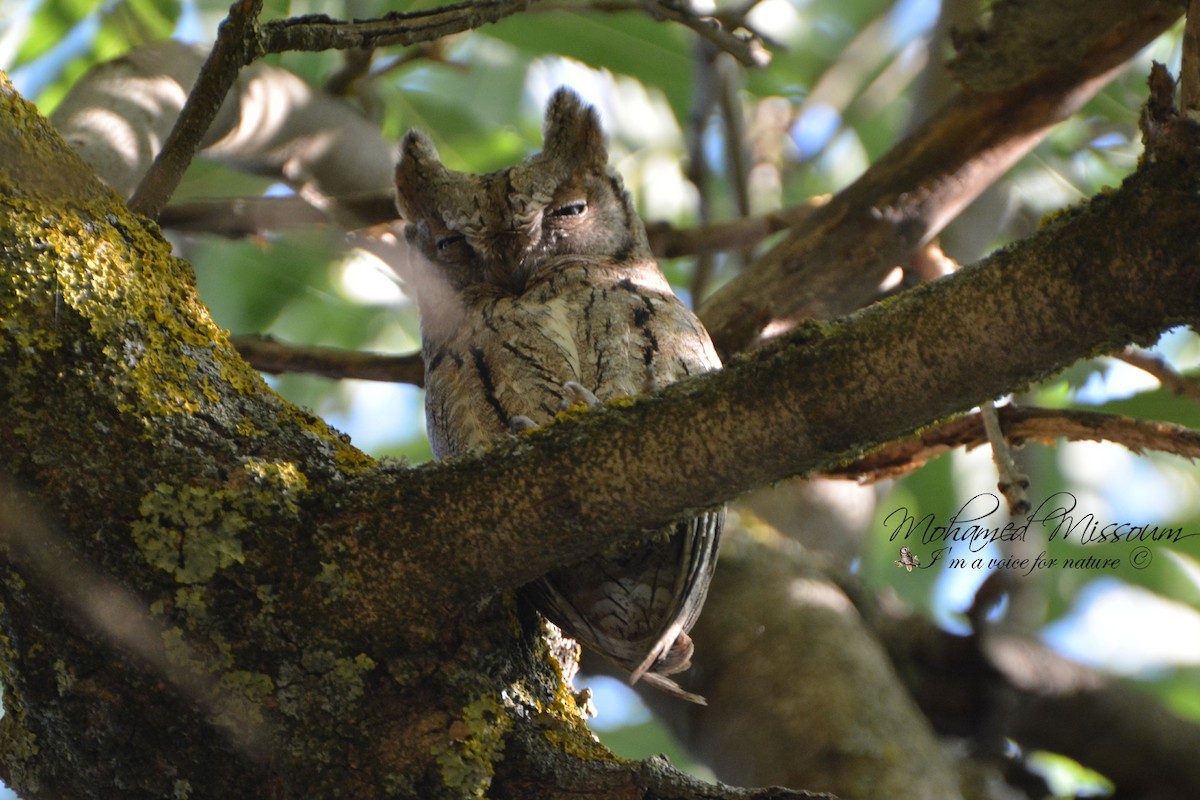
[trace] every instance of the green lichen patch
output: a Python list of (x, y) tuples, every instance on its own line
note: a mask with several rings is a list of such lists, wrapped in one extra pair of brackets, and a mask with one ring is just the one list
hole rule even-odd
[(246, 504), (244, 493), (236, 490), (190, 486), (175, 487), (161, 482), (142, 499), (138, 509), (143, 518), (132, 525), (132, 537), (148, 564), (173, 574), (179, 583), (205, 582), (219, 570), (245, 560), (240, 535), (249, 524), (245, 514), (237, 508)]
[(450, 796), (485, 798), (495, 772), (494, 763), (502, 758), (506, 734), (512, 726), (512, 719), (501, 702), (491, 695), (482, 695), (463, 708), (458, 718), (450, 724), (445, 740), (434, 749), (433, 755), (443, 782)]
[(336, 715), (347, 712), (365, 693), (365, 677), (376, 667), (376, 662), (363, 652), (351, 657), (339, 656), (331, 651), (313, 648), (302, 654), (299, 666), (285, 664), (280, 672), (280, 689), (278, 696), (281, 711), (299, 718), (306, 716), (304, 708), (315, 697), (324, 713)]
[[(295, 519), (299, 518), (301, 498), (308, 492), (308, 479), (295, 463), (247, 458), (224, 485), (208, 486), (158, 484), (142, 498), (138, 508), (141, 518), (132, 524), (132, 538), (148, 564), (172, 574), (177, 582), (186, 584), (203, 583), (221, 570), (245, 561), (242, 537), (254, 520), (278, 520), (280, 516)], [(185, 597), (187, 607), (194, 610), (194, 598)]]
[(177, 684), (187, 688), (206, 708), (212, 722), (244, 740), (253, 739), (265, 719), (264, 704), (274, 693), (275, 683), (271, 676), (264, 673), (233, 669), (234, 659), (229, 646), (218, 633), (209, 632), (209, 640), (214, 646), (204, 656), (186, 640), (183, 630), (177, 627), (163, 629), (162, 639), (169, 670)]

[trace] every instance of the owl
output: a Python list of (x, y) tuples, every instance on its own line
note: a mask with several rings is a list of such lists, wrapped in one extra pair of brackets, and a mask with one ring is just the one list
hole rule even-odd
[[(650, 252), (645, 230), (617, 173), (610, 169), (598, 114), (567, 88), (556, 91), (546, 111), (543, 151), (507, 169), (481, 176), (444, 168), (429, 138), (415, 130), (404, 137), (396, 170), (397, 202), (409, 242), (429, 263), (417, 285), (426, 373), (426, 419), (432, 450), (439, 459), (464, 454), (526, 428), (549, 423), (563, 408), (581, 401), (591, 406), (652, 391), (682, 378), (718, 368), (721, 362), (703, 325), (673, 293)], [(650, 685), (691, 701), (704, 702), (666, 676), (688, 669), (693, 647), (688, 633), (700, 613), (715, 564), (725, 513), (708, 510), (637, 542), (555, 570), (525, 590), (543, 616), (584, 645)]]
[(907, 546), (902, 546), (899, 551), (900, 559), (893, 562), (896, 566), (904, 568), (910, 573), (916, 567), (920, 567), (920, 561), (911, 551)]

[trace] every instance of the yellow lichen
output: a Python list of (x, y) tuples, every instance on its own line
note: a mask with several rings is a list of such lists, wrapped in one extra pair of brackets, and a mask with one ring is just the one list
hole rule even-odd
[(482, 695), (463, 708), (458, 718), (453, 721), (446, 732), (446, 739), (434, 749), (433, 755), (440, 770), (443, 785), (453, 791), (454, 796), (485, 798), (494, 776), (494, 763), (502, 758), (506, 734), (513, 723), (503, 704), (491, 695)]
[(353, 575), (342, 571), (336, 562), (329, 562), (321, 561), (321, 572), (315, 577), (314, 582), (327, 588), (322, 602), (326, 605), (330, 605), (346, 597), (357, 582)]

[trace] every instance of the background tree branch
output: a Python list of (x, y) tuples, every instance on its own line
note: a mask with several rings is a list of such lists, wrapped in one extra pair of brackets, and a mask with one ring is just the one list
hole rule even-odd
[[(321, 424), (265, 391), (200, 309), (185, 268), (111, 196), (77, 178), (86, 172), (7, 90), (4, 112), (27, 137), (0, 139), (0, 196), (5, 204), (4, 251), (15, 259), (0, 299), (6, 325), (0, 364), (14, 379), (0, 390), (0, 442), (5, 461), (59, 525), (73, 557), (143, 598), (163, 628), (164, 653), (107, 654), (107, 643), (69, 626), (71, 596), (17, 557), (4, 565), (4, 629), (22, 634), (3, 654), (12, 676), (4, 727), (7, 779), (53, 793), (108, 786), (118, 779), (159, 797), (205, 775), (204, 791), (277, 796), (283, 781), (320, 790), (462, 796), (490, 788), (500, 796), (532, 796), (572, 773), (611, 787), (611, 796), (740, 796), (734, 791), (612, 762), (599, 748), (564, 754), (556, 743), (588, 741), (558, 669), (527, 612), (493, 593), (683, 512), (782, 477), (838, 464), (864, 450), (1054, 371), (1087, 353), (1105, 352), (1196, 317), (1196, 131), (1160, 95), (1150, 109), (1148, 162), (1120, 190), (1052, 223), (1040, 235), (953, 277), (831, 325), (810, 324), (718, 374), (621, 408), (573, 417), (474, 459), (411, 471), (373, 464)], [(886, 691), (898, 682), (837, 596), (794, 577), (780, 597), (816, 599), (816, 614), (839, 614), (816, 624), (842, 634), (857, 669), (875, 658), (870, 685), (883, 703), (877, 722), (913, 730), (913, 763), (883, 762), (895, 793), (932, 786), (944, 796), (951, 774), (901, 693)], [(129, 744), (125, 731), (186, 720), (181, 745), (193, 760), (151, 771), (137, 757), (158, 742), (84, 771), (73, 733), (83, 721), (106, 716), (117, 697), (122, 713), (95, 741)], [(736, 661), (717, 659), (693, 675), (720, 700), (715, 716), (741, 703)], [(271, 765), (238, 745), (239, 721), (262, 717)], [(54, 741), (73, 768), (46, 767), (28, 745)], [(867, 731), (850, 691), (839, 690), (838, 714)], [(717, 762), (733, 757), (711, 737), (693, 740)], [(729, 638), (753, 659), (758, 645), (735, 627)], [(801, 641), (813, 639), (805, 620), (781, 620), (776, 632), (792, 625)], [(203, 677), (161, 686), (164, 662), (176, 674)], [(806, 740), (819, 719), (790, 729)], [(818, 676), (828, 660), (799, 665)], [(709, 639), (704, 652), (722, 653), (719, 640)]]
[[(1122, 0), (1070, 0), (1045, 19), (1033, 4), (1004, 4), (997, 8), (990, 31), (980, 31), (971, 47), (959, 55), (955, 68), (968, 87), (874, 164), (854, 183), (809, 216), (780, 243), (700, 308), (700, 316), (723, 354), (738, 352), (758, 340), (769, 327), (774, 334), (807, 317), (828, 318), (851, 312), (878, 297), (878, 287), (895, 265), (902, 264), (1039, 140), (1053, 124), (1069, 116), (1110, 79), (1116, 69), (1181, 15), (1179, 5), (1157, 1), (1140, 5), (1134, 13)], [(997, 76), (994, 65), (1015, 65), (1015, 72)], [(1050, 39), (1063, 49), (1043, 46)], [(1031, 43), (1020, 31), (1038, 39)]]

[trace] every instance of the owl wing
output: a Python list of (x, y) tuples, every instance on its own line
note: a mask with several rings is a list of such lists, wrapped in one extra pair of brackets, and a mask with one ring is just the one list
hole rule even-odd
[[(598, 555), (570, 567), (554, 571), (528, 588), (541, 613), (569, 635), (630, 673), (632, 683), (641, 679), (659, 689), (694, 702), (703, 703), (703, 697), (686, 692), (666, 676), (689, 668), (693, 642), (687, 634), (700, 614), (715, 567), (725, 513), (723, 508), (700, 513), (671, 527), (665, 543), (661, 535), (617, 553)], [(675, 581), (663, 581), (664, 572), (675, 575)]]
[(670, 611), (664, 618), (672, 620), (638, 666), (631, 671), (631, 679), (634, 683), (645, 675), (666, 675), (685, 670), (689, 667), (692, 648), (688, 633), (698, 619), (706, 599), (709, 585), (715, 569), (725, 517), (725, 508), (704, 512), (678, 524), (674, 535), (683, 537), (684, 560), (679, 566), (679, 580)]

